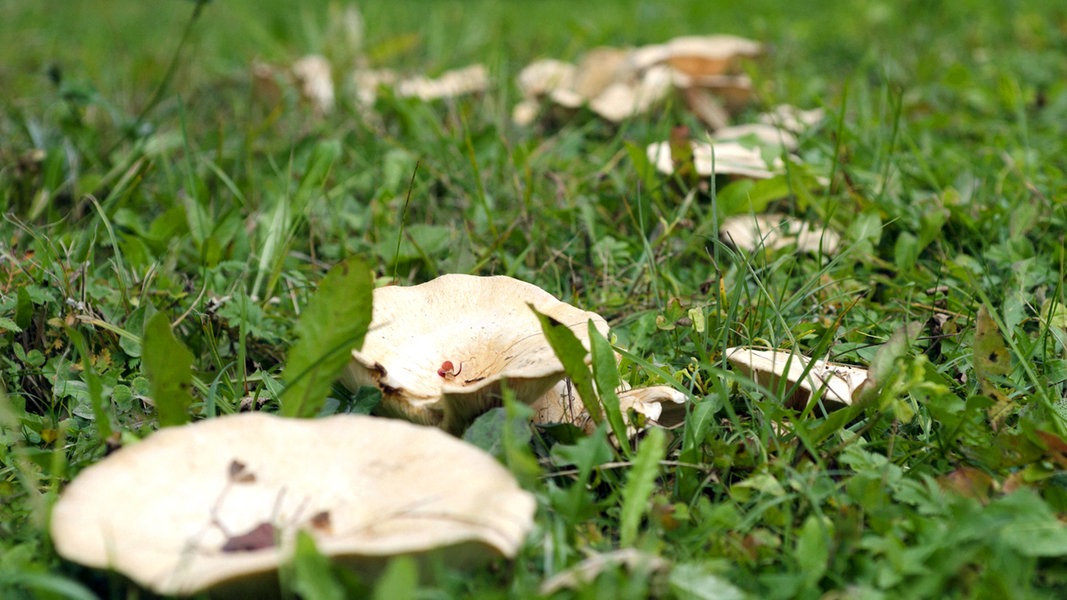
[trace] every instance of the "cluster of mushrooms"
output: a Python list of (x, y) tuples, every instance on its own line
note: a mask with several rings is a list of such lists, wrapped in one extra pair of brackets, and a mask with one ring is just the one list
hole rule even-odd
[[(342, 381), (352, 389), (370, 385), (382, 390), (381, 413), (411, 421), (345, 414), (309, 421), (256, 412), (220, 417), (159, 431), (118, 451), (80, 473), (61, 495), (52, 512), (51, 530), (56, 549), (63, 557), (93, 567), (115, 570), (157, 593), (171, 595), (268, 589), (277, 585), (276, 570), (290, 559), (298, 531), (310, 535), (321, 553), (372, 577), (394, 555), (434, 556), (452, 565), (468, 565), (496, 557), (514, 557), (532, 526), (535, 501), (490, 454), (449, 434), (460, 434), (476, 417), (500, 403), (505, 386), (536, 411), (538, 422), (568, 422), (590, 431), (595, 424), (565, 379), (564, 367), (552, 351), (532, 308), (570, 327), (588, 348), (588, 321), (605, 335), (609, 327), (601, 316), (567, 304), (534, 285), (504, 276), (447, 275), (412, 287), (388, 286), (374, 291), (372, 324), (361, 348), (355, 351)], [(681, 424), (686, 396), (671, 387), (661, 386), (619, 391), (620, 405), (627, 415), (642, 415), (640, 426)]]
[[(277, 569), (291, 559), (297, 533), (310, 534), (319, 552), (371, 578), (395, 555), (434, 557), (454, 566), (470, 566), (497, 557), (514, 557), (532, 527), (536, 501), (493, 456), (455, 436), (484, 411), (499, 405), (505, 385), (519, 401), (533, 405), (536, 423), (570, 423), (591, 431), (594, 425), (542, 332), (533, 309), (569, 327), (588, 349), (588, 322), (604, 335), (609, 330), (602, 316), (564, 303), (539, 287), (505, 276), (480, 277), (452, 274), (412, 287), (390, 286), (375, 289), (372, 325), (361, 349), (355, 350), (342, 382), (352, 389), (372, 385), (382, 391), (381, 413), (408, 420), (346, 414), (305, 421), (256, 412), (219, 417), (159, 431), (87, 468), (67, 487), (53, 509), (51, 527), (55, 548), (65, 558), (93, 567), (118, 571), (152, 591), (168, 595), (249, 593), (277, 588)], [(846, 405), (867, 374), (862, 369), (810, 360), (785, 352), (730, 348), (727, 360), (770, 388), (780, 376), (797, 385), (792, 401), (802, 406), (815, 393), (831, 404)], [(653, 425), (672, 427), (684, 423), (686, 394), (667, 386), (617, 390), (630, 435)]]
[[(597, 427), (543, 333), (535, 311), (568, 327), (589, 350), (589, 324), (605, 336), (609, 327), (601, 315), (569, 305), (536, 286), (508, 277), (452, 274), (413, 287), (389, 286), (374, 290), (372, 323), (362, 346), (355, 350), (341, 381), (352, 390), (371, 385), (381, 391), (380, 415), (404, 420), (348, 414), (304, 421), (256, 412), (213, 418), (157, 432), (85, 469), (63, 492), (52, 511), (51, 530), (56, 550), (65, 558), (93, 567), (114, 570), (161, 595), (277, 590), (277, 569), (291, 560), (299, 535), (311, 536), (319, 552), (372, 578), (393, 555), (415, 555), (462, 566), (515, 555), (532, 528), (536, 502), (491, 455), (457, 438), (476, 417), (499, 405), (505, 390), (533, 408), (535, 423), (570, 423), (588, 432)], [(710, 36), (627, 50), (598, 49), (575, 65), (545, 60), (524, 69), (519, 82), (525, 98), (513, 115), (518, 123), (533, 123), (546, 101), (570, 109), (583, 105), (612, 122), (638, 114), (675, 92), (716, 132), (712, 142), (692, 142), (692, 159), (698, 173), (770, 178), (781, 165), (767, 164), (749, 141), (793, 149), (796, 133), (822, 116), (784, 106), (760, 117), (760, 123), (727, 128), (728, 109), (747, 99), (748, 84), (736, 61), (762, 52), (759, 43), (727, 36)], [(769, 388), (784, 378), (792, 385), (791, 403), (803, 407), (815, 396), (831, 408), (849, 404), (868, 376), (864, 369), (812, 360), (788, 351), (729, 348), (727, 361)], [(748, 251), (794, 244), (800, 249), (831, 254), (840, 242), (836, 235), (781, 215), (743, 215), (723, 223), (723, 237)], [(392, 84), (399, 95), (430, 99), (485, 90), (486, 70), (475, 66), (435, 79), (403, 79), (384, 71), (357, 72), (361, 103), (371, 103), (379, 86)], [(650, 426), (675, 427), (685, 422), (687, 394), (668, 386), (623, 388), (616, 390), (630, 437)], [(320, 57), (306, 57), (293, 66), (292, 74), (317, 112), (329, 112), (335, 103), (329, 64)], [(669, 143), (649, 145), (648, 159), (666, 174), (676, 170)], [(272, 72), (265, 66), (260, 79), (269, 82)]]

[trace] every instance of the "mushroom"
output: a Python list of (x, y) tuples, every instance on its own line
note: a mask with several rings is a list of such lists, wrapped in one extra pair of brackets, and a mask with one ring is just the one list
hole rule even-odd
[(792, 152), (797, 149), (798, 143), (796, 135), (784, 127), (780, 128), (772, 124), (759, 122), (740, 124), (718, 129), (713, 133), (713, 139), (718, 142), (732, 141), (741, 142), (751, 139), (762, 146), (781, 149)]
[(825, 410), (835, 410), (851, 405), (855, 396), (868, 379), (868, 369), (856, 366), (811, 359), (787, 350), (760, 350), (748, 347), (731, 347), (724, 352), (730, 364), (757, 380), (763, 387), (774, 388), (784, 376), (793, 392), (786, 400), (787, 405), (798, 410), (804, 409), (817, 391)]
[(248, 597), (277, 586), (276, 569), (291, 557), (296, 532), (303, 529), (313, 538), (319, 551), (367, 576), (374, 576), (390, 557), (401, 554), (438, 557), (457, 566), (472, 565), (495, 556), (513, 557), (531, 528), (536, 502), (492, 456), (443, 432), (398, 421), (355, 415), (341, 415), (315, 420), (288, 419), (263, 413), (242, 413), (158, 431), (140, 442), (123, 448), (80, 473), (64, 491), (52, 511), (51, 533), (57, 552), (65, 558), (91, 567), (115, 570), (161, 595), (188, 595), (206, 590), (239, 592)]
[(676, 89), (682, 91), (687, 106), (712, 127), (724, 126), (729, 121), (729, 113), (738, 111), (751, 97), (751, 81), (747, 76), (735, 73), (740, 59), (760, 55), (763, 47), (757, 42), (733, 36), (688, 36), (674, 39), (666, 43), (633, 48), (600, 47), (585, 53), (576, 65), (552, 59), (543, 59), (530, 64), (519, 73), (518, 82), (523, 98), (513, 111), (513, 120), (520, 125), (529, 125), (536, 119), (540, 109), (539, 100), (546, 97), (556, 106), (571, 110), (587, 104), (591, 110), (606, 120), (617, 123), (636, 115), (645, 113)]
[(757, 122), (773, 125), (792, 132), (799, 133), (816, 125), (825, 118), (825, 111), (821, 109), (804, 110), (788, 104), (775, 106), (771, 111), (758, 115)]
[[(783, 169), (783, 163), (780, 158), (775, 158), (769, 166), (758, 148), (751, 148), (734, 141), (729, 141), (710, 143), (691, 140), (692, 156), (696, 173), (702, 176), (721, 175), (731, 175), (761, 179), (769, 178)], [(646, 147), (646, 153), (650, 161), (660, 173), (670, 174), (676, 171), (669, 142), (655, 142)]]
[(396, 92), (399, 97), (413, 97), (425, 101), (453, 98), (466, 95), (484, 92), (488, 88), (489, 82), (488, 73), (485, 67), (479, 63), (462, 68), (447, 71), (434, 78), (419, 76), (399, 81), (396, 85)]
[(621, 81), (610, 84), (589, 102), (590, 109), (606, 120), (617, 123), (629, 118), (649, 111), (651, 107), (660, 102), (669, 94), (672, 88), (672, 81), (669, 69), (661, 66), (649, 69), (635, 82)]
[(407, 287), (391, 286), (374, 290), (373, 319), (361, 349), (352, 352), (353, 358), (342, 377), (342, 383), (353, 390), (363, 386), (376, 386), (382, 393), (379, 412), (459, 433), (476, 417), (500, 403), (505, 385), (520, 402), (532, 403), (565, 376), (564, 367), (551, 348), (531, 307), (572, 329), (578, 338), (588, 347), (588, 321), (606, 336), (609, 327), (601, 316), (564, 303), (537, 286), (505, 276), (481, 277), (451, 273), (420, 285)]
[(666, 62), (673, 68), (689, 76), (698, 77), (722, 75), (735, 71), (741, 59), (759, 57), (764, 49), (759, 42), (731, 35), (709, 35), (707, 36), (684, 36), (672, 39), (667, 43)]
[(738, 248), (754, 253), (761, 248), (778, 249), (794, 245), (798, 251), (830, 255), (836, 252), (840, 244), (840, 236), (832, 230), (806, 222), (784, 214), (769, 213), (756, 215), (748, 214), (735, 215), (724, 219), (720, 225), (720, 235), (727, 242)]
[(523, 95), (528, 98), (542, 96), (556, 89), (563, 88), (573, 89), (576, 75), (576, 68), (573, 64), (553, 59), (542, 59), (529, 64), (520, 71), (517, 80), (518, 85)]
[[(669, 386), (662, 385), (631, 389), (625, 385), (616, 391), (626, 427), (626, 435), (631, 438), (654, 425), (670, 429), (682, 425), (685, 419), (687, 395)], [(564, 379), (531, 405), (534, 410), (534, 422), (540, 424), (563, 423), (572, 424), (590, 434), (596, 426), (570, 379)]]
[(356, 92), (357, 101), (364, 106), (372, 106), (377, 97), (378, 89), (382, 87), (393, 87), (397, 97), (405, 98), (411, 97), (426, 101), (445, 99), (484, 92), (488, 87), (489, 82), (488, 73), (484, 65), (476, 64), (443, 72), (436, 78), (421, 76), (403, 78), (394, 71), (386, 69), (357, 69), (352, 74), (352, 79)]
[(316, 114), (321, 116), (329, 113), (333, 110), (335, 102), (335, 96), (330, 63), (326, 58), (320, 55), (307, 55), (293, 63), (290, 69), (300, 91), (301, 96), (307, 103), (311, 105)]

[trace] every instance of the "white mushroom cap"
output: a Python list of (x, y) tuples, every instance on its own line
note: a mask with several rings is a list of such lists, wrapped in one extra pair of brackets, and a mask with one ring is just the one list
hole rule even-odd
[(610, 85), (589, 102), (590, 109), (609, 121), (617, 123), (627, 118), (645, 113), (655, 104), (663, 100), (672, 91), (672, 81), (670, 70), (665, 67), (653, 67), (645, 72), (637, 82), (617, 82)]
[(408, 287), (390, 286), (374, 290), (373, 319), (362, 348), (352, 353), (353, 358), (341, 381), (352, 390), (362, 386), (376, 386), (384, 393), (379, 409), (385, 414), (458, 432), (478, 415), (499, 404), (505, 384), (521, 402), (532, 403), (564, 376), (564, 369), (543, 334), (539, 322), (530, 306), (571, 328), (588, 348), (588, 323), (591, 319), (600, 333), (607, 335), (608, 325), (601, 316), (566, 304), (537, 286), (505, 276), (481, 277), (451, 273), (420, 285)]
[(764, 50), (759, 42), (731, 35), (710, 35), (708, 36), (685, 36), (672, 39), (667, 44), (669, 55), (668, 64), (682, 72), (694, 76), (719, 75), (731, 71), (738, 59), (758, 57)]
[(791, 131), (799, 133), (817, 124), (825, 118), (825, 111), (819, 108), (806, 110), (790, 105), (785, 104), (774, 107), (770, 112), (760, 114), (756, 119), (761, 123), (765, 123)]
[(783, 214), (770, 213), (754, 215), (745, 214), (732, 216), (724, 219), (720, 225), (720, 234), (724, 240), (739, 248), (752, 252), (761, 248), (778, 249), (793, 245), (800, 251), (817, 253), (821, 252), (828, 255), (835, 254), (840, 244), (840, 235), (832, 230), (819, 226)]
[(484, 65), (476, 64), (442, 73), (436, 78), (429, 78), (422, 76), (417, 76), (402, 80), (396, 83), (396, 92), (399, 97), (414, 97), (424, 101), (454, 98), (465, 95), (484, 92), (488, 88), (489, 82), (488, 72)]
[[(669, 386), (662, 385), (638, 388), (630, 388), (624, 385), (616, 393), (625, 423), (627, 437), (632, 437), (652, 426), (671, 428), (680, 426), (685, 420), (687, 398), (686, 394)], [(577, 391), (569, 379), (563, 379), (531, 405), (534, 410), (534, 422), (540, 424), (564, 423), (573, 425), (590, 434), (596, 426)]]
[(713, 133), (713, 139), (718, 142), (727, 141), (743, 141), (748, 138), (753, 138), (761, 145), (780, 148), (790, 151), (796, 150), (798, 143), (796, 135), (787, 129), (777, 127), (772, 124), (762, 123), (746, 123), (718, 129)]
[(529, 64), (520, 71), (517, 79), (519, 88), (524, 96), (528, 98), (540, 96), (546, 94), (552, 90), (562, 88), (573, 89), (576, 75), (576, 68), (573, 64), (553, 59), (542, 59)]
[(335, 101), (335, 96), (330, 63), (326, 58), (320, 55), (306, 55), (292, 64), (291, 71), (298, 85), (301, 95), (313, 108), (317, 114), (324, 115), (332, 111)]
[(868, 378), (867, 368), (812, 359), (786, 350), (760, 350), (748, 347), (732, 347), (725, 351), (726, 359), (735, 367), (757, 380), (761, 385), (774, 389), (781, 377), (785, 377), (791, 387), (795, 385), (797, 389), (791, 397), (786, 399), (787, 404), (798, 409), (803, 409), (817, 390), (827, 410), (837, 409), (852, 404), (853, 397)]
[(628, 60), (630, 51), (624, 48), (604, 47), (599, 47), (590, 50), (581, 57), (576, 66), (573, 88), (581, 97), (587, 100), (591, 100), (604, 92), (613, 84), (627, 82), (635, 75)]
[[(732, 141), (717, 142), (712, 144), (692, 140), (691, 144), (694, 166), (697, 173), (702, 176), (719, 175), (735, 175), (754, 178), (770, 178), (782, 168), (782, 160), (775, 158), (769, 166), (758, 148), (751, 148)], [(669, 142), (658, 142), (649, 145), (645, 150), (649, 159), (661, 173), (670, 174), (676, 171)]]
[[(514, 556), (532, 525), (535, 501), (492, 456), (441, 431), (397, 421), (364, 416), (343, 415), (317, 420), (287, 419), (262, 413), (245, 413), (162, 430), (84, 470), (64, 491), (52, 512), (51, 533), (60, 556), (92, 567), (113, 569), (160, 594), (189, 594), (223, 585), (230, 589), (278, 581), (272, 573), (290, 557), (295, 530), (304, 529), (312, 535), (320, 552), (373, 575), (391, 555), (424, 554), (440, 548), (445, 561), (483, 560), (493, 555)], [(253, 543), (245, 533), (266, 528), (266, 538)]]

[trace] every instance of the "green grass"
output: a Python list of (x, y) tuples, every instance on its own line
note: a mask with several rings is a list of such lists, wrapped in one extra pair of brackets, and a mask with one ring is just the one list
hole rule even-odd
[[(434, 105), (383, 97), (371, 118), (342, 91), (337, 112), (317, 120), (286, 91), (277, 110), (256, 98), (248, 75), (253, 58), (284, 65), (307, 52), (324, 52), (339, 69), (357, 56), (337, 25), (338, 4), (230, 1), (205, 4), (168, 80), (165, 75), (195, 4), (173, 0), (142, 4), (93, 1), (59, 5), (0, 0), (0, 375), (0, 597), (140, 597), (120, 578), (87, 571), (55, 557), (44, 529), (49, 504), (70, 478), (114, 447), (158, 428), (142, 357), (163, 342), (141, 343), (147, 323), (162, 312), (192, 357), (195, 415), (230, 414), (249, 401), (277, 412), (283, 365), (302, 309), (329, 266), (354, 255), (368, 261), (380, 281), (420, 282), (444, 273), (507, 274), (538, 284), (569, 302), (607, 316), (624, 357), (620, 376), (631, 384), (670, 383), (692, 394), (686, 427), (619, 454), (601, 433), (564, 442), (545, 431), (502, 429), (503, 459), (540, 502), (536, 527), (515, 563), (470, 574), (441, 570), (415, 585), (399, 561), (376, 590), (383, 597), (530, 597), (544, 581), (593, 554), (631, 547), (667, 560), (670, 570), (607, 568), (598, 578), (559, 598), (1053, 598), (1067, 595), (1067, 445), (1067, 311), (1063, 284), (1067, 267), (1067, 11), (1050, 3), (982, 2), (725, 3), (689, 2), (382, 2), (361, 4), (366, 27), (361, 53), (375, 65), (429, 73), (482, 61), (495, 82), (486, 95)], [(647, 173), (629, 154), (693, 119), (677, 106), (612, 128), (585, 115), (554, 128), (519, 129), (509, 122), (517, 70), (536, 57), (572, 58), (597, 45), (640, 44), (711, 31), (747, 35), (771, 44), (771, 55), (749, 67), (758, 93), (752, 113), (781, 102), (827, 109), (828, 120), (801, 140), (800, 155), (813, 172), (832, 178), (827, 189), (797, 190), (772, 208), (828, 223), (844, 233), (847, 248), (831, 261), (785, 251), (741, 255), (717, 241), (718, 200), (746, 199), (745, 185), (718, 180), (715, 199)], [(740, 344), (766, 344), (878, 367), (882, 379), (867, 405), (827, 417), (798, 414), (728, 369), (721, 350)], [(975, 359), (976, 318), (984, 305), (1000, 333), (982, 342), (1008, 348), (1012, 367), (997, 374)], [(325, 412), (362, 411), (367, 399), (336, 390)], [(885, 345), (908, 322), (921, 327), (917, 340)]]

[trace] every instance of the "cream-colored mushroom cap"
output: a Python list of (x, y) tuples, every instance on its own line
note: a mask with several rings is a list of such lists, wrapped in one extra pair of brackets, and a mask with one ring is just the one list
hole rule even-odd
[(672, 39), (667, 44), (669, 56), (666, 62), (676, 69), (692, 76), (716, 75), (726, 73), (732, 70), (737, 60), (741, 58), (753, 58), (762, 54), (763, 48), (759, 42), (731, 35), (711, 35), (707, 36), (685, 36)]
[[(635, 388), (624, 385), (615, 391), (626, 429), (626, 435), (631, 438), (652, 426), (674, 428), (683, 424), (686, 416), (687, 395), (682, 392), (665, 385)], [(574, 425), (587, 433), (592, 433), (597, 425), (585, 407), (582, 399), (569, 379), (563, 379), (531, 405), (534, 410), (533, 423), (543, 424), (564, 423)]]
[(822, 253), (828, 255), (835, 254), (840, 244), (840, 235), (834, 231), (784, 214), (770, 213), (753, 215), (748, 214), (736, 215), (724, 219), (720, 225), (720, 234), (723, 239), (736, 247), (753, 253), (761, 248), (776, 249), (792, 246), (803, 252)]
[(817, 391), (828, 411), (852, 404), (853, 397), (868, 378), (868, 369), (856, 366), (817, 360), (784, 350), (760, 350), (748, 347), (732, 347), (725, 350), (725, 356), (732, 365), (755, 379), (763, 386), (773, 389), (784, 376), (790, 388), (796, 387), (792, 396), (786, 399), (787, 404), (797, 409), (803, 409)]
[(325, 115), (333, 110), (335, 102), (335, 95), (330, 63), (325, 57), (318, 55), (308, 55), (294, 62), (291, 67), (291, 71), (298, 85), (301, 96), (310, 104), (318, 114)]
[(402, 417), (418, 423), (437, 426), (456, 433), (489, 408), (499, 405), (505, 384), (521, 402), (532, 403), (563, 377), (564, 369), (545, 338), (531, 306), (573, 330), (577, 337), (588, 347), (588, 323), (591, 319), (602, 334), (607, 335), (608, 325), (601, 316), (566, 304), (537, 286), (505, 276), (481, 277), (451, 273), (420, 285), (407, 287), (391, 286), (374, 290), (373, 319), (361, 349), (352, 352), (353, 357), (341, 381), (352, 390), (362, 386), (375, 386), (383, 392), (379, 409), (383, 414)]
[[(732, 141), (709, 143), (691, 140), (692, 156), (695, 170), (700, 176), (721, 175), (731, 175), (761, 179), (769, 178), (783, 170), (784, 164), (780, 158), (774, 158), (769, 166), (759, 148), (754, 148)], [(669, 142), (655, 142), (646, 147), (646, 153), (650, 161), (660, 173), (671, 174), (676, 170)]]
[(347, 414), (316, 420), (288, 419), (262, 413), (244, 413), (162, 430), (84, 470), (62, 493), (52, 512), (51, 533), (60, 556), (92, 567), (113, 569), (161, 595), (186, 595), (210, 588), (249, 592), (257, 585), (276, 589), (276, 568), (290, 557), (296, 530), (308, 531), (321, 552), (368, 574), (374, 574), (391, 555), (439, 553), (447, 563), (469, 564), (495, 556), (513, 557), (532, 525), (535, 501), (492, 456), (441, 431), (393, 420)]
[(576, 73), (576, 68), (573, 64), (553, 59), (542, 59), (529, 64), (520, 71), (517, 80), (519, 88), (524, 96), (528, 98), (544, 95), (552, 90), (562, 88), (573, 89)]

